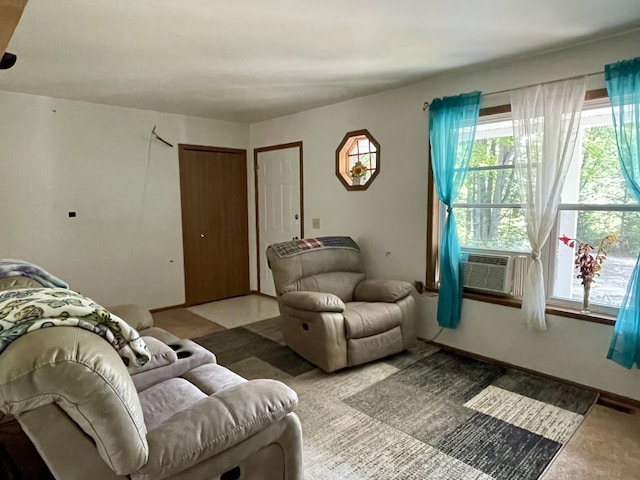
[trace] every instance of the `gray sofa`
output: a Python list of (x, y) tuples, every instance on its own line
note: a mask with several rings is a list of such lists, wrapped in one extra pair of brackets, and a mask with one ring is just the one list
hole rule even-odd
[(307, 360), (328, 372), (378, 359), (414, 346), (417, 342), (415, 320), (415, 301), (411, 294), (413, 289), (412, 285), (404, 281), (390, 280), (366, 279), (360, 249), (350, 237), (322, 237), (317, 239), (292, 240), (268, 247), (266, 254), (272, 272), (287, 345)]
[[(302, 480), (302, 435), (299, 419), (292, 411), (298, 402), (295, 392), (282, 383), (272, 380), (246, 380), (216, 363), (215, 355), (191, 341), (180, 339), (154, 326), (149, 312), (132, 304), (108, 309), (139, 331), (153, 356), (146, 365), (127, 368), (114, 348), (100, 336), (80, 328), (66, 327), (45, 328), (25, 334), (11, 343), (0, 355), (0, 411), (15, 416), (57, 479), (99, 480), (126, 478), (144, 480), (177, 479), (261, 479)], [(30, 281), (15, 279), (0, 281), (0, 289), (29, 287)]]

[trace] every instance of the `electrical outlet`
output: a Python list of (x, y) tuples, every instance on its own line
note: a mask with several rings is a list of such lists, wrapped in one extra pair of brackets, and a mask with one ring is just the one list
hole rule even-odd
[(313, 218), (312, 221), (312, 228), (315, 229), (320, 229), (320, 219), (318, 218)]

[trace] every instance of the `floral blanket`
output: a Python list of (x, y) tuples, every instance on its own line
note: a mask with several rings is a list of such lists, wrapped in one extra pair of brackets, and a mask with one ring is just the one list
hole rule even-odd
[(354, 240), (349, 237), (341, 236), (333, 236), (329, 237), (322, 237), (302, 239), (288, 241), (271, 245), (271, 247), (280, 258), (287, 258), (313, 249), (340, 248), (344, 248), (359, 251), (361, 250)]
[(36, 289), (16, 289), (0, 292), (0, 354), (12, 342), (28, 332), (43, 328), (58, 326), (79, 327), (98, 334), (110, 343), (120, 355), (127, 366), (142, 366), (150, 360), (150, 352), (138, 332), (122, 320), (91, 300), (75, 292), (62, 288), (38, 288)]
[(0, 278), (4, 277), (19, 276), (27, 277), (35, 280), (45, 287), (57, 287), (68, 288), (68, 284), (62, 280), (38, 266), (22, 260), (12, 259), (0, 259)]

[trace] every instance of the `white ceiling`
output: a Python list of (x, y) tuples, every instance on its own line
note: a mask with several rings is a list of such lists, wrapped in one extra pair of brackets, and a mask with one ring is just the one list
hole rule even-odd
[(7, 50), (18, 55), (18, 62), (12, 69), (0, 71), (0, 89), (26, 93), (243, 122), (256, 122), (412, 83), (443, 71), (573, 44), (593, 36), (600, 36), (640, 26), (640, 0), (482, 0), (330, 0), (316, 1), (290, 0), (29, 0)]

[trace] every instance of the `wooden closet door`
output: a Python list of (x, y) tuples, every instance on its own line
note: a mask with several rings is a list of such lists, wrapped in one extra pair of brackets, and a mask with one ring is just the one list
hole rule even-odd
[(179, 159), (182, 214), (186, 304), (193, 305), (248, 294), (249, 290), (249, 264), (246, 150), (180, 145)]

